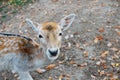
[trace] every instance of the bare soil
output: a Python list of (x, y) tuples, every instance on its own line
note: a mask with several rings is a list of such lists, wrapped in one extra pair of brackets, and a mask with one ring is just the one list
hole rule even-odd
[[(54, 68), (44, 73), (40, 74), (35, 71), (30, 73), (35, 80), (120, 80), (120, 0), (39, 0), (34, 3), (24, 7), (15, 15), (11, 19), (0, 24), (0, 32), (15, 33), (27, 36), (32, 38), (37, 41), (37, 39), (36, 35), (32, 29), (28, 27), (29, 26), (25, 23), (25, 19), (28, 18), (34, 21), (42, 23), (42, 22), (47, 21), (54, 21), (59, 22), (62, 17), (71, 13), (75, 13), (76, 15), (75, 21), (73, 23), (71, 27), (68, 31), (64, 32), (63, 42), (62, 44), (61, 53), (62, 55), (53, 63), (58, 65)], [(0, 74), (0, 80), (16, 80), (15, 76), (10, 72), (12, 71), (2, 71)], [(61, 75), (64, 78), (60, 79)], [(64, 63), (59, 63), (59, 62), (63, 62)]]

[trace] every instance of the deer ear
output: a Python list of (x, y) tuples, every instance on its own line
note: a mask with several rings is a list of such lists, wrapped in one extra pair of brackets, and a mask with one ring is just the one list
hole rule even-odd
[(62, 18), (59, 24), (61, 27), (63, 31), (68, 29), (71, 25), (73, 22), (75, 18), (75, 14), (71, 14), (67, 16), (63, 18)]
[(40, 24), (35, 22), (33, 23), (34, 22), (29, 19), (26, 19), (27, 24), (31, 27), (32, 27), (32, 28), (38, 35), (39, 31), (38, 28), (35, 26), (39, 26)]

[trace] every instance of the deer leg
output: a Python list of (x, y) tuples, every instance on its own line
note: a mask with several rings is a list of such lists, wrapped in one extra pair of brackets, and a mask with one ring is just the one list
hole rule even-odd
[(30, 72), (18, 72), (20, 79), (21, 80), (33, 80), (33, 79), (29, 73)]

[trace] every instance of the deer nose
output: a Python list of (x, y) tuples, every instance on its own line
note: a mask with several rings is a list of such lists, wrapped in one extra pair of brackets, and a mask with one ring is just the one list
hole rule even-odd
[(51, 49), (48, 50), (51, 55), (52, 56), (56, 56), (58, 52), (58, 48), (57, 50), (49, 50)]

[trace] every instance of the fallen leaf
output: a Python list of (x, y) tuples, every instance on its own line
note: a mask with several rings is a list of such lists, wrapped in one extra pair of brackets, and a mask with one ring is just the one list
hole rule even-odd
[(120, 30), (116, 29), (115, 28), (116, 33), (120, 36)]
[(53, 68), (57, 66), (55, 64), (51, 64), (47, 66), (46, 69), (49, 70), (53, 69)]
[(101, 70), (103, 71), (99, 70), (98, 71), (100, 76), (101, 76), (105, 75), (105, 71)]
[(70, 42), (68, 42), (65, 48), (66, 49), (71, 49), (71, 45), (72, 46)]
[(53, 80), (51, 76), (50, 76), (48, 80)]
[(85, 51), (84, 51), (83, 55), (84, 53), (84, 57), (88, 57), (89, 53)]
[(120, 29), (120, 26), (113, 26), (115, 27), (113, 28)]
[(76, 64), (76, 63), (73, 59), (72, 61), (71, 59), (70, 64)]
[(116, 63), (115, 66), (118, 67), (120, 66), (120, 64), (118, 63)]
[(99, 32), (104, 32), (104, 28), (102, 27), (103, 28), (99, 28)]
[(116, 52), (120, 50), (119, 49), (114, 47), (110, 49), (114, 51)]
[(40, 69), (39, 67), (36, 71), (41, 74), (42, 73), (43, 73), (47, 71), (44, 69)]
[(115, 53), (112, 57), (112, 59), (119, 59), (119, 56), (116, 54)]
[(79, 32), (74, 32), (73, 35), (79, 35)]
[(103, 36), (101, 35), (100, 35), (96, 37), (98, 40), (103, 40)]
[(92, 57), (91, 60), (96, 60), (96, 57)]
[(101, 53), (101, 57), (105, 58), (109, 53), (109, 51), (103, 51), (105, 52)]
[(111, 63), (111, 66), (114, 67), (115, 67), (115, 63)]
[(79, 48), (80, 48), (80, 46), (77, 42), (76, 44), (76, 47)]
[(109, 72), (106, 74), (108, 77), (111, 77), (115, 74), (113, 72)]
[(62, 64), (66, 61), (59, 61), (59, 64)]
[(70, 78), (70, 74), (68, 74), (64, 75), (68, 78)]
[(103, 37), (104, 36), (100, 35), (96, 37), (95, 36), (94, 43), (98, 43), (99, 41), (103, 40)]
[(117, 75), (113, 75), (110, 79), (111, 80), (119, 80)]
[(102, 68), (106, 69), (110, 68), (105, 64), (100, 65), (102, 66)]
[(63, 80), (63, 75), (60, 75), (59, 78), (59, 80)]
[(87, 65), (86, 61), (85, 63), (80, 64), (77, 66), (83, 67), (87, 66)]
[(70, 75), (68, 74), (64, 74), (66, 75), (61, 75), (59, 76), (59, 80), (70, 80)]

